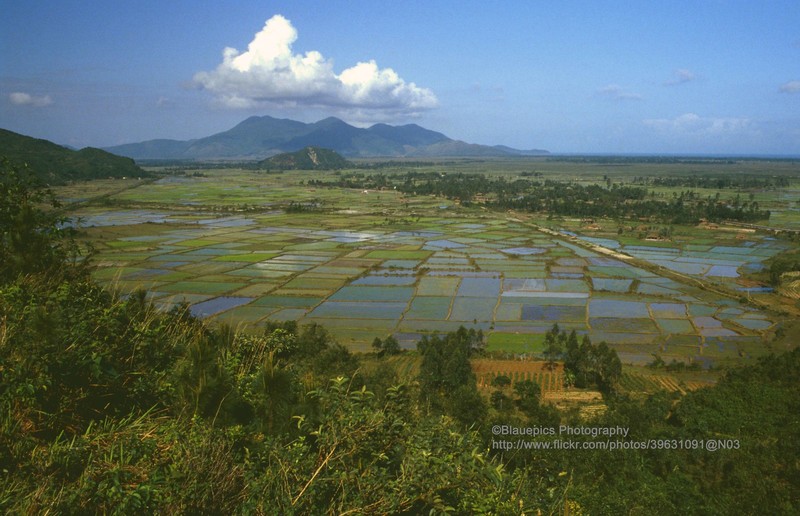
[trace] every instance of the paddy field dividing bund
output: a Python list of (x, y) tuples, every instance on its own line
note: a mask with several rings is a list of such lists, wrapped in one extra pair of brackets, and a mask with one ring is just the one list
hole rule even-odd
[(786, 243), (762, 232), (726, 232), (689, 228), (670, 241), (654, 241), (590, 229), (582, 221), (537, 220), (535, 216), (492, 211), (436, 197), (405, 195), (393, 190), (373, 191), (337, 188), (312, 188), (305, 184), (310, 172), (268, 174), (238, 170), (211, 170), (199, 177), (171, 176), (123, 189), (112, 184), (101, 202), (77, 204), (72, 214), (98, 250), (96, 278), (124, 292), (144, 288), (154, 303), (165, 309), (186, 301), (196, 315), (214, 321), (253, 327), (269, 319), (322, 324), (343, 344), (356, 351), (368, 351), (373, 338), (394, 335), (405, 348), (413, 347), (422, 334), (452, 331), (460, 326), (479, 328), (488, 336), (487, 349), (515, 356), (540, 354), (546, 332), (554, 325), (610, 343), (625, 364), (644, 365), (656, 356), (715, 367), (768, 352), (770, 339), (782, 317), (725, 293), (756, 297), (770, 294), (747, 286), (746, 273), (762, 269), (764, 261), (787, 248)]

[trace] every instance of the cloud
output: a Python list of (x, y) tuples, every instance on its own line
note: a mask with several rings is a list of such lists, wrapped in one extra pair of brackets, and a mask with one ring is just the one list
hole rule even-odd
[(48, 95), (40, 96), (36, 96), (23, 92), (14, 92), (9, 95), (9, 99), (12, 104), (17, 105), (24, 105), (36, 107), (44, 107), (53, 103), (52, 98)]
[(214, 71), (195, 73), (193, 85), (213, 93), (223, 106), (234, 108), (249, 108), (267, 106), (329, 108), (353, 112), (378, 111), (393, 114), (412, 115), (438, 106), (437, 98), (431, 90), (405, 81), (391, 68), (379, 68), (374, 60), (358, 63), (336, 75), (332, 62), (317, 51), (309, 51), (302, 55), (293, 53), (292, 44), (297, 40), (297, 32), (289, 20), (279, 14), (266, 21), (262, 30), (257, 33), (244, 53), (229, 47), (224, 49), (222, 62)]
[(682, 84), (693, 81), (697, 78), (696, 74), (691, 71), (687, 69), (678, 69), (673, 72), (673, 78), (663, 83), (669, 86)]
[(640, 94), (629, 92), (624, 90), (619, 86), (615, 84), (612, 84), (598, 90), (597, 93), (601, 97), (613, 100), (621, 101), (632, 100), (642, 100), (643, 98)]
[(175, 103), (172, 99), (169, 98), (164, 96), (160, 96), (157, 100), (156, 102), (156, 106), (160, 108), (167, 108), (172, 107), (176, 104)]
[(648, 119), (643, 121), (644, 125), (661, 131), (687, 135), (719, 135), (740, 133), (752, 129), (752, 122), (749, 118), (702, 117), (694, 113), (687, 113), (672, 119)]
[(783, 93), (793, 94), (800, 93), (800, 81), (789, 81), (779, 87), (779, 91)]

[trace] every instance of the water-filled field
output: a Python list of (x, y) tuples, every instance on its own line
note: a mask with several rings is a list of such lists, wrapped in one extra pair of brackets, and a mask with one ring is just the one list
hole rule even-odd
[[(412, 218), (375, 210), (374, 196), (346, 191), (335, 202), (348, 202), (348, 210), (327, 209), (324, 213), (286, 213), (280, 210), (236, 215), (191, 210), (91, 209), (81, 214), (98, 249), (96, 278), (125, 291), (146, 287), (157, 306), (167, 309), (182, 301), (192, 305), (192, 313), (210, 320), (254, 326), (268, 319), (323, 323), (344, 345), (366, 351), (374, 338), (395, 334), (403, 346), (412, 346), (423, 333), (454, 331), (460, 326), (480, 328), (488, 335), (488, 348), (516, 354), (541, 353), (544, 333), (554, 325), (611, 343), (626, 363), (647, 363), (655, 353), (683, 360), (690, 358), (707, 366), (727, 358), (762, 352), (762, 336), (776, 321), (757, 310), (594, 251), (564, 237), (543, 233), (526, 223), (501, 214), (460, 209), (436, 200), (414, 201), (424, 209)], [(593, 244), (601, 244), (682, 273), (731, 282), (741, 268), (762, 262), (781, 248), (767, 238), (731, 246), (704, 245), (676, 248), (627, 245), (610, 239), (589, 239)], [(140, 193), (162, 201), (168, 197), (164, 187), (203, 203), (209, 194), (187, 182), (166, 183)], [(229, 191), (250, 200), (259, 192), (276, 199), (287, 191), (268, 193), (253, 183), (248, 188)], [(127, 190), (126, 200), (139, 195)], [(391, 191), (383, 199), (396, 197)]]
[[(789, 248), (789, 244), (766, 235), (742, 231), (732, 235), (730, 232), (707, 229), (698, 237), (676, 247), (666, 247), (666, 245), (676, 246), (675, 242), (655, 241), (648, 245), (637, 243), (624, 243), (624, 239), (598, 238), (566, 230), (561, 231), (565, 235), (575, 237), (582, 241), (616, 251), (681, 274), (698, 277), (708, 281), (724, 284), (743, 292), (748, 292), (747, 285), (738, 280), (747, 273), (762, 270), (766, 260)], [(596, 290), (604, 290), (624, 289), (624, 285), (604, 282), (598, 279), (593, 279)], [(646, 287), (641, 293), (658, 293), (651, 287)], [(758, 292), (769, 292), (763, 288)], [(661, 285), (663, 289), (670, 285)]]

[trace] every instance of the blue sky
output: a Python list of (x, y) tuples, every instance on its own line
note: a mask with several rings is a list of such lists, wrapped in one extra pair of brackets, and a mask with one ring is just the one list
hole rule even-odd
[(467, 142), (576, 153), (800, 154), (800, 8), (796, 0), (782, 1), (514, 1), (491, 3), (483, 1), (236, 1), (115, 2), (87, 0), (3, 2), (0, 38), (0, 127), (73, 146), (106, 146), (158, 138), (190, 139), (226, 130), (250, 115), (268, 115), (311, 122), (334, 115), (356, 125), (415, 123)]

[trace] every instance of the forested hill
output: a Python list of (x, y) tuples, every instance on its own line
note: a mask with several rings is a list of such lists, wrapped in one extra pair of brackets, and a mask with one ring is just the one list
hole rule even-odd
[(68, 181), (106, 178), (143, 177), (150, 175), (138, 167), (132, 159), (115, 155), (103, 150), (89, 147), (76, 151), (56, 144), (47, 140), (39, 139), (0, 129), (0, 155), (9, 159), (12, 164), (19, 166), (27, 164), (34, 173), (45, 182), (52, 184), (62, 184)]
[(274, 168), (286, 170), (335, 170), (352, 167), (352, 164), (336, 152), (328, 149), (310, 146), (296, 152), (280, 154), (264, 160), (259, 163), (260, 167), (265, 168)]

